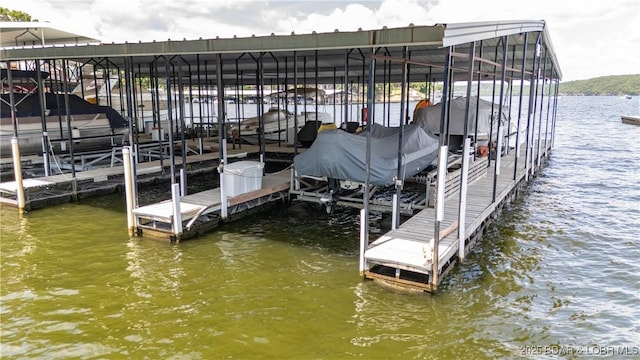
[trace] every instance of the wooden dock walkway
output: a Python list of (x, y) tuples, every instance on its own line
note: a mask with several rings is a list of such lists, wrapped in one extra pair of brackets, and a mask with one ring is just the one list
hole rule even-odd
[[(426, 208), (403, 223), (396, 229), (390, 231), (369, 244), (364, 253), (365, 265), (364, 276), (393, 287), (406, 288), (422, 291), (433, 291), (432, 276), (433, 259), (430, 244), (435, 232), (435, 222), (436, 216), (434, 208)], [(493, 201), (493, 186), (495, 161), (491, 162), (486, 174), (478, 178), (468, 185), (464, 229), (465, 255), (479, 238), (484, 230), (491, 221), (494, 214), (500, 211), (505, 203), (515, 196), (526, 175), (523, 154), (518, 160), (518, 169), (514, 181), (515, 150), (501, 159), (501, 169), (497, 179), (495, 201)], [(459, 206), (459, 194), (445, 199), (444, 218), (440, 225), (440, 239), (438, 249), (438, 282), (440, 282), (458, 258), (459, 250), (458, 232)], [(546, 158), (547, 153), (543, 152), (541, 157)]]
[[(51, 176), (23, 179), (26, 202), (26, 210), (30, 211), (39, 208), (77, 200), (86, 197), (103, 195), (119, 191), (124, 185), (124, 171), (121, 158), (109, 167), (101, 167), (84, 171), (76, 171), (75, 179), (70, 172)], [(204, 154), (190, 153), (186, 158), (186, 165), (187, 173), (191, 175), (206, 171), (213, 171), (213, 166), (217, 163), (219, 147), (217, 143), (212, 141), (208, 141), (204, 143)], [(164, 159), (141, 162), (136, 164), (136, 174), (138, 183), (142, 184), (164, 176), (166, 179), (169, 175), (170, 161), (167, 154)], [(0, 182), (0, 203), (17, 207), (17, 183), (13, 181)], [(257, 156), (259, 152), (259, 146), (243, 144), (234, 148), (231, 144), (227, 144), (227, 153), (229, 158), (241, 158), (251, 156)], [(289, 158), (293, 155), (295, 148), (288, 146), (279, 146), (275, 144), (267, 144), (264, 151), (271, 157), (278, 158), (282, 156)], [(175, 156), (175, 166), (182, 166), (182, 156)], [(188, 141), (190, 149), (197, 149), (197, 144), (193, 141)], [(207, 164), (207, 169), (196, 165), (198, 164)], [(30, 163), (34, 160), (29, 158)]]
[[(123, 184), (123, 177), (124, 171), (122, 165), (75, 172), (75, 178), (69, 173), (33, 178), (23, 179), (26, 202), (26, 211), (97, 195), (102, 195), (117, 191)], [(151, 180), (160, 176), (163, 169), (169, 168), (169, 160), (165, 158), (161, 166), (160, 159), (136, 164), (136, 172), (139, 182), (143, 183), (147, 180)], [(0, 183), (0, 202), (8, 205), (17, 206), (17, 183), (13, 181)], [(216, 160), (217, 154), (208, 153), (201, 155), (191, 155), (187, 157), (187, 164), (193, 164)], [(182, 165), (182, 157), (175, 157), (175, 165)]]
[[(222, 219), (220, 215), (222, 206), (222, 202), (220, 188), (215, 188), (181, 197), (179, 201), (180, 217), (182, 224), (182, 233), (176, 233), (172, 225), (175, 217), (172, 200), (167, 200), (133, 209), (137, 230), (138, 235), (148, 234), (152, 236), (174, 240), (180, 240), (192, 237), (215, 228)], [(277, 201), (283, 201), (287, 198), (290, 186), (291, 170), (286, 169), (275, 173), (265, 175), (262, 179), (262, 185), (260, 189), (228, 198), (228, 215), (232, 218), (236, 218), (255, 208)]]

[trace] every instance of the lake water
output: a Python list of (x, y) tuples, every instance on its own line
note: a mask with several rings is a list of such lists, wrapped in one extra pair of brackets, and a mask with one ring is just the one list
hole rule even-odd
[[(102, 359), (224, 359), (485, 358), (554, 355), (573, 357), (628, 354), (640, 356), (640, 127), (620, 123), (620, 115), (640, 115), (640, 100), (615, 97), (563, 97), (559, 102), (555, 148), (548, 163), (515, 202), (508, 206), (464, 263), (457, 265), (436, 294), (408, 294), (391, 291), (358, 277), (358, 211), (349, 209), (327, 216), (323, 209), (301, 216), (283, 208), (226, 225), (205, 236), (177, 244), (127, 236), (123, 194), (96, 198), (35, 211), (20, 219), (13, 208), (1, 207), (0, 278), (0, 354), (3, 359), (97, 358)], [(374, 236), (382, 232), (384, 227), (373, 225)]]

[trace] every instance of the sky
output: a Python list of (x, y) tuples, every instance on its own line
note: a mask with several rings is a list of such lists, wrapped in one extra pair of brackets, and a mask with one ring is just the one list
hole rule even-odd
[(0, 0), (0, 7), (26, 12), (34, 18), (65, 30), (92, 37), (106, 43), (138, 42), (208, 38), (222, 38), (271, 35), (298, 34), (316, 32), (350, 31), (414, 25), (433, 25), (439, 23), (512, 20), (545, 20), (563, 75), (563, 82), (609, 75), (640, 74), (640, 0), (538, 0), (534, 1), (504, 0), (321, 0), (136, 0)]

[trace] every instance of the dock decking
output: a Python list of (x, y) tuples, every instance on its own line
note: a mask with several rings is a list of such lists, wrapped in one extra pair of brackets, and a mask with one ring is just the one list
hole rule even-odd
[[(39, 208), (77, 200), (77, 199), (117, 192), (124, 184), (123, 176), (124, 172), (121, 159), (116, 162), (111, 161), (111, 167), (102, 167), (84, 171), (77, 171), (74, 179), (70, 173), (23, 179), (26, 201), (26, 210), (30, 211)], [(213, 166), (217, 163), (219, 147), (217, 142), (209, 141), (204, 143), (205, 150), (209, 151), (202, 154), (189, 154), (186, 158), (187, 173), (194, 174), (204, 171), (213, 171)], [(143, 162), (136, 164), (136, 172), (138, 183), (152, 181), (160, 176), (163, 170), (168, 177), (170, 162), (167, 154), (163, 160), (155, 160)], [(13, 181), (0, 182), (0, 203), (17, 207), (17, 183)], [(244, 144), (240, 147), (227, 144), (228, 158), (239, 158), (256, 155), (259, 151), (259, 146)], [(270, 144), (265, 147), (268, 154), (282, 154), (282, 156), (291, 156), (296, 149), (292, 147)], [(182, 156), (175, 156), (175, 164), (178, 166), (182, 165)], [(195, 164), (207, 164), (207, 169), (199, 168)], [(197, 149), (197, 144), (191, 141), (190, 146)], [(35, 160), (29, 158), (30, 164)], [(105, 152), (111, 154), (111, 150)]]
[[(435, 290), (431, 282), (433, 261), (430, 243), (435, 233), (435, 208), (427, 208), (412, 217), (398, 227), (375, 240), (364, 250), (365, 268), (364, 276), (369, 279), (378, 280), (390, 286), (431, 291)], [(469, 183), (467, 196), (464, 228), (465, 254), (481, 235), (495, 213), (516, 193), (525, 176), (524, 154), (518, 160), (518, 170), (514, 181), (515, 152), (511, 152), (509, 155), (502, 157), (500, 173), (497, 180), (495, 201), (493, 201), (494, 162), (492, 161), (486, 174)], [(459, 248), (458, 234), (459, 196), (453, 196), (445, 199), (444, 218), (441, 224), (438, 251), (438, 280), (441, 280), (457, 259)], [(546, 150), (542, 155), (546, 157)]]
[[(174, 240), (185, 239), (216, 227), (221, 219), (220, 215), (222, 204), (220, 188), (216, 188), (184, 196), (180, 198), (179, 204), (183, 233), (176, 233), (172, 226), (174, 219), (173, 205), (171, 200), (167, 200), (133, 209), (139, 234), (149, 234), (157, 237), (168, 238)], [(228, 215), (231, 216), (265, 204), (287, 198), (290, 185), (291, 170), (286, 169), (275, 173), (265, 175), (262, 179), (261, 189), (228, 198)]]

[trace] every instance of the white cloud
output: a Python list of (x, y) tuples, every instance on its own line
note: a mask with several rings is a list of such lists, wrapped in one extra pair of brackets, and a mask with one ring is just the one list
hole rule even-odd
[(431, 25), (435, 23), (505, 20), (546, 20), (566, 81), (613, 74), (640, 73), (640, 67), (637, 60), (640, 56), (640, 3), (636, 0), (586, 0), (579, 2), (552, 0), (540, 0), (530, 3), (508, 0), (363, 0), (341, 1), (233, 0), (198, 0), (186, 1), (164, 0), (37, 0), (17, 2), (13, 0), (0, 0), (0, 6), (27, 12), (41, 21), (48, 21), (67, 30), (98, 38), (106, 42), (130, 42), (172, 39), (188, 39), (258, 35), (299, 33), (343, 31), (406, 26), (411, 23), (418, 25)]
[(329, 32), (338, 29), (342, 31), (350, 31), (355, 30), (360, 27), (364, 29), (371, 29), (375, 27), (374, 12), (368, 8), (359, 4), (349, 4), (343, 9), (336, 8), (329, 15), (315, 14), (310, 14), (300, 18), (290, 18), (278, 20), (276, 30), (281, 33), (286, 33), (292, 31), (296, 33), (309, 33), (313, 31), (320, 32)]

